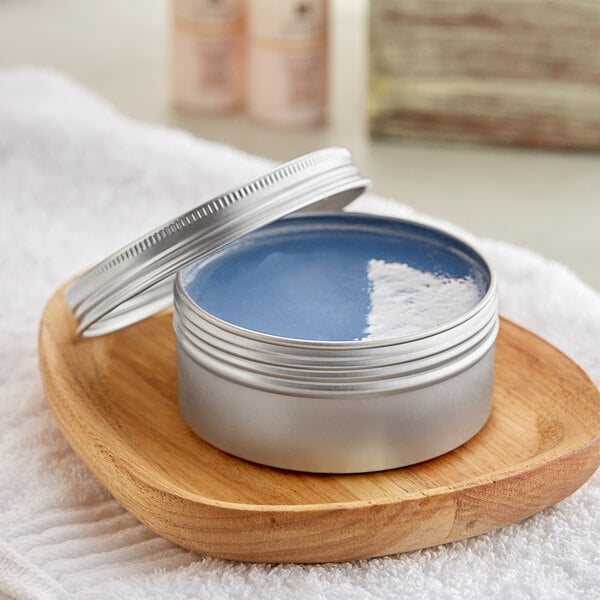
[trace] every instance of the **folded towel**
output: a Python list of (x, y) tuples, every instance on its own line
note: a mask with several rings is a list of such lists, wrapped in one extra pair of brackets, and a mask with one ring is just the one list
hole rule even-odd
[[(0, 297), (0, 386), (0, 596), (18, 599), (112, 599), (331, 598), (335, 599), (462, 598), (600, 597), (600, 476), (594, 476), (582, 489), (556, 506), (521, 523), (476, 538), (407, 554), (343, 564), (305, 565), (249, 565), (200, 556), (177, 547), (153, 533), (115, 502), (67, 445), (53, 421), (43, 395), (36, 359), (37, 325), (46, 300), (60, 283), (150, 228), (220, 192), (266, 171), (273, 163), (180, 132), (131, 121), (76, 84), (53, 72), (25, 69), (0, 73), (0, 181), (2, 293)], [(600, 296), (562, 266), (507, 244), (472, 238), (499, 273), (502, 314), (540, 334), (576, 360), (599, 385)], [(398, 202), (367, 196), (355, 202), (352, 209), (432, 221)]]

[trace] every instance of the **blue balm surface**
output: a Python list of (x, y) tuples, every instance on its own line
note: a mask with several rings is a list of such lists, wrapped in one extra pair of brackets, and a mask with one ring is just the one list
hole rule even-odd
[(441, 325), (463, 314), (479, 302), (489, 287), (490, 275), (487, 268), (475, 252), (461, 242), (443, 233), (410, 222), (362, 215), (342, 214), (328, 215), (296, 215), (278, 221), (231, 244), (206, 259), (202, 259), (186, 268), (182, 274), (185, 291), (198, 306), (220, 319), (247, 329), (286, 338), (327, 341), (347, 341), (393, 337), (410, 334)]

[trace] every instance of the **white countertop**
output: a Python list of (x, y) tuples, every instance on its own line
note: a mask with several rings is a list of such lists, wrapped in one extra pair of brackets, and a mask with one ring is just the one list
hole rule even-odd
[(330, 115), (328, 126), (311, 130), (281, 130), (258, 125), (242, 114), (218, 117), (202, 117), (180, 114), (171, 107), (169, 95), (169, 3), (165, 0), (106, 0), (94, 3), (77, 0), (14, 0), (0, 3), (0, 68), (29, 64), (43, 65), (61, 70), (111, 101), (119, 110), (135, 118), (184, 128), (199, 136), (236, 146), (249, 152), (281, 160), (327, 145), (349, 146), (362, 172), (373, 180), (375, 193), (401, 200), (419, 210), (453, 222), (481, 236), (508, 241), (529, 248), (569, 266), (594, 287), (600, 290), (600, 154), (547, 152), (521, 149), (405, 141), (394, 138), (371, 140), (367, 134), (364, 106), (366, 46), (366, 0), (333, 0)]

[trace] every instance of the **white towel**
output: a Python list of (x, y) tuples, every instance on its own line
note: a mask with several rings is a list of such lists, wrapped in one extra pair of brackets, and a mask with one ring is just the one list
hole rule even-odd
[[(165, 541), (134, 519), (107, 493), (68, 446), (53, 421), (43, 395), (36, 358), (36, 329), (45, 301), (60, 283), (146, 230), (226, 189), (264, 172), (272, 163), (224, 146), (202, 141), (184, 132), (133, 122), (76, 84), (53, 72), (24, 69), (0, 73), (0, 178), (1, 236), (0, 354), (0, 596), (18, 599), (116, 599), (327, 598), (338, 599), (445, 598), (600, 598), (600, 479), (598, 475), (570, 498), (523, 522), (473, 539), (401, 555), (343, 564), (307, 565), (249, 565), (196, 555)], [(504, 243), (481, 241), (480, 246), (499, 273), (503, 315), (532, 329), (569, 354), (600, 384), (600, 297), (563, 266)], [(398, 202), (367, 197), (356, 202), (353, 209), (412, 217), (422, 217)]]

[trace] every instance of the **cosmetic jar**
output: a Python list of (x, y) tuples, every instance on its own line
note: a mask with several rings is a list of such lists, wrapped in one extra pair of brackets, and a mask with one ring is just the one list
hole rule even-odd
[(245, 81), (246, 107), (250, 116), (260, 122), (276, 126), (293, 127), (315, 126), (325, 121), (328, 92), (328, 15), (329, 11), (328, 0), (277, 0), (248, 0), (245, 5), (247, 30), (245, 47), (247, 74)]
[(396, 468), (433, 458), (466, 442), (481, 429), (490, 415), (494, 365), (494, 345), (498, 330), (498, 301), (494, 273), (480, 254), (465, 241), (441, 230), (411, 221), (353, 213), (297, 211), (315, 202), (342, 204), (359, 195), (369, 184), (357, 171), (348, 152), (334, 147), (294, 160), (262, 178), (218, 198), (160, 228), (115, 253), (73, 283), (66, 293), (83, 335), (102, 335), (130, 324), (174, 302), (179, 404), (182, 417), (206, 442), (237, 457), (273, 467), (321, 473), (358, 473)]
[(302, 471), (346, 473), (388, 469), (426, 460), (457, 447), (479, 431), (490, 414), (495, 342), (498, 328), (497, 301), (493, 276), (483, 259), (464, 242), (429, 227), (405, 221), (349, 213), (300, 215), (280, 220), (183, 269), (176, 278), (174, 323), (177, 339), (180, 409), (185, 420), (206, 441), (232, 454), (263, 464)]
[(171, 71), (172, 97), (176, 106), (185, 110), (208, 114), (225, 112), (240, 107), (243, 99), (244, 63), (244, 0), (211, 1), (199, 0), (172, 0)]

